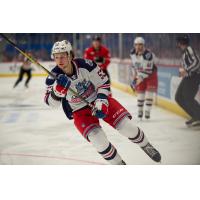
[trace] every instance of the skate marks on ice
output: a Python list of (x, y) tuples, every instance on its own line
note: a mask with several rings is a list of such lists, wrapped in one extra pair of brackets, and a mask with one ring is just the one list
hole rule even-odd
[[(20, 157), (21, 162), (25, 158), (33, 159), (35, 160), (39, 159), (43, 161), (44, 163), (40, 162), (42, 161), (36, 162), (35, 163), (36, 165), (40, 164), (44, 165), (47, 164), (52, 164), (52, 160), (54, 160), (57, 165), (63, 164), (68, 164), (69, 166), (70, 162), (72, 165), (78, 164), (87, 165), (105, 165), (105, 163), (98, 162), (87, 160), (78, 159), (66, 157), (53, 156), (41, 155), (26, 154), (18, 153), (0, 153), (0, 164), (4, 164), (5, 165), (10, 164), (8, 165), (15, 164), (16, 164), (15, 158), (17, 160), (19, 160)], [(6, 161), (4, 161), (3, 157), (5, 156), (6, 157)], [(25, 163), (28, 161), (26, 160), (27, 161), (23, 162), (21, 163)], [(61, 162), (58, 161), (61, 160)], [(50, 159), (50, 163), (49, 161)], [(66, 163), (65, 162), (66, 160)]]

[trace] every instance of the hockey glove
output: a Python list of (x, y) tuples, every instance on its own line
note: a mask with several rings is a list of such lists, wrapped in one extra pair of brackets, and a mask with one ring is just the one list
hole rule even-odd
[(66, 95), (69, 88), (71, 84), (71, 82), (67, 77), (67, 76), (62, 74), (60, 75), (59, 75), (57, 80), (56, 81), (56, 82), (53, 87), (54, 93), (57, 97), (61, 97), (60, 98), (65, 97), (65, 95)]
[(132, 81), (130, 86), (131, 86), (132, 89), (135, 93), (136, 87), (136, 79)]
[(102, 57), (96, 57), (95, 60), (96, 63), (104, 63), (104, 58)]
[(98, 118), (105, 118), (108, 113), (108, 104), (109, 106), (108, 101), (105, 97), (105, 99), (101, 98), (97, 98), (95, 101), (93, 110), (92, 111), (92, 115), (97, 117)]

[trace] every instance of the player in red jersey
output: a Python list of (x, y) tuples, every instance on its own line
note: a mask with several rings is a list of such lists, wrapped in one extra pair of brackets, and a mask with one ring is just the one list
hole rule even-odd
[(97, 63), (98, 65), (109, 78), (109, 83), (110, 81), (110, 77), (107, 69), (109, 64), (110, 64), (110, 60), (111, 56), (108, 48), (103, 45), (102, 46), (102, 41), (101, 37), (97, 36), (93, 37), (92, 46), (86, 49), (84, 53), (84, 57), (85, 59), (89, 59)]

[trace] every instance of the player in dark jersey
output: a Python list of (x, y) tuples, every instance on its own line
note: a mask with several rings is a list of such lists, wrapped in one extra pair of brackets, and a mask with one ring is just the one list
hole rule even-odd
[[(62, 104), (67, 117), (74, 120), (74, 124), (84, 138), (86, 138), (96, 149), (101, 156), (111, 164), (125, 165), (125, 163), (115, 148), (107, 138), (105, 133), (100, 124), (99, 118), (101, 119), (117, 130), (121, 134), (126, 137), (132, 142), (138, 144), (145, 153), (152, 159), (157, 162), (160, 162), (161, 157), (158, 151), (150, 144), (143, 131), (139, 127), (135, 126), (130, 113), (115, 99), (110, 96), (110, 86), (107, 75), (102, 70), (96, 63), (90, 60), (79, 58), (74, 58), (71, 45), (68, 41), (64, 40), (55, 43), (52, 49), (52, 56), (56, 63), (56, 67), (52, 69), (52, 72), (59, 78), (56, 80), (49, 76), (46, 80), (47, 88), (45, 96), (45, 102), (52, 107), (58, 107)], [(89, 104), (82, 100), (79, 95), (90, 103)], [(74, 94), (72, 90), (79, 94), (78, 95)]]
[(182, 64), (180, 69), (179, 69), (182, 80), (177, 90), (175, 98), (177, 103), (191, 116), (190, 120), (186, 121), (186, 124), (188, 127), (193, 126), (200, 126), (200, 102), (197, 101), (196, 96), (197, 95), (200, 88), (200, 63), (199, 58), (194, 50), (189, 44), (189, 36), (187, 35), (182, 35), (178, 37), (177, 38), (177, 46), (181, 49), (182, 53)]
[[(26, 58), (25, 57), (22, 65), (20, 68), (19, 74), (18, 78), (13, 87), (14, 89), (23, 79), (24, 74), (27, 74), (27, 78), (25, 82), (25, 87), (28, 88), (28, 84), (31, 79), (32, 75), (32, 73), (31, 62)], [(31, 56), (31, 53), (30, 52), (27, 54)]]

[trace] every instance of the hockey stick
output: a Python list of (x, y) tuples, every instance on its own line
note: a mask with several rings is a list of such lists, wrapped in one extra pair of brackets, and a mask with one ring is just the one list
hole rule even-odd
[[(56, 75), (55, 75), (47, 69), (42, 65), (35, 59), (27, 54), (22, 50), (13, 42), (7, 37), (4, 34), (0, 33), (0, 36), (3, 38), (17, 50), (28, 59), (34, 64), (35, 64), (43, 69), (48, 74), (53, 78), (56, 80), (58, 79)], [(76, 96), (86, 103), (92, 108), (93, 107), (86, 99), (81, 96), (76, 92), (73, 89), (69, 88), (70, 92), (71, 92)]]

